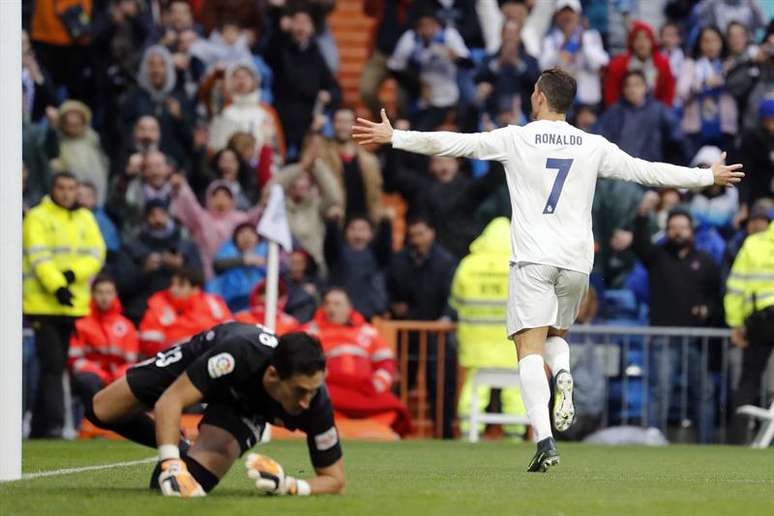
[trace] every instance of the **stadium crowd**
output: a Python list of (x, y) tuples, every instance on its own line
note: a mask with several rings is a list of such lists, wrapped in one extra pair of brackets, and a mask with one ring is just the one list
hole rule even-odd
[[(267, 244), (256, 230), (272, 184), (283, 188), (294, 250), (281, 255), (279, 332), (303, 329), (319, 336), (330, 361), (328, 383), (336, 411), (347, 417), (381, 416), (401, 435), (411, 430), (409, 414), (390, 391), (397, 374), (396, 357), (369, 322), (374, 319), (459, 320), (459, 361), (467, 368), (514, 365), (515, 355), (502, 327), (503, 312), (476, 311), (482, 302), (495, 306), (504, 299), (507, 273), (490, 291), (476, 290), (477, 277), (508, 262), (504, 223), (511, 209), (501, 165), (412, 154), (387, 148), (365, 149), (351, 139), (355, 116), (379, 117), (381, 85), (390, 78), (396, 85), (390, 114), (399, 129), (481, 131), (530, 121), (530, 96), (541, 70), (557, 66), (572, 72), (579, 87), (571, 121), (584, 130), (601, 134), (637, 158), (706, 167), (727, 151), (729, 162), (743, 162), (747, 176), (739, 189), (647, 191), (636, 184), (599, 180), (593, 215), (596, 248), (591, 309), (582, 322), (734, 328), (734, 343), (745, 350), (741, 400), (753, 402), (768, 353), (748, 344), (743, 322), (750, 313), (774, 305), (774, 241), (774, 64), (774, 23), (757, 0), (470, 0), (363, 0), (363, 13), (376, 20), (357, 105), (346, 105), (337, 78), (339, 53), (328, 22), (336, 0), (38, 0), (24, 3), (23, 27), (24, 322), (34, 333), (38, 380), (29, 393), (30, 438), (61, 437), (64, 420), (62, 372), (69, 367), (75, 392), (87, 396), (122, 374), (126, 367), (228, 319), (263, 322)], [(648, 418), (656, 427), (669, 409), (663, 382), (653, 382)], [(713, 409), (697, 425), (702, 442), (712, 441)], [(510, 411), (524, 410), (517, 393), (505, 390), (500, 403)], [(456, 406), (444, 411), (444, 435), (450, 437)], [(401, 216), (385, 195), (398, 193), (407, 209)], [(716, 403), (712, 390), (694, 394), (708, 408)], [(746, 248), (745, 239), (756, 232), (769, 238)], [(751, 306), (743, 281), (757, 280)], [(460, 412), (464, 415), (470, 387), (464, 387)], [(456, 377), (457, 361), (451, 356), (448, 379)], [(655, 368), (654, 377), (670, 379), (671, 371)], [(745, 265), (734, 262), (741, 249), (747, 249)]]

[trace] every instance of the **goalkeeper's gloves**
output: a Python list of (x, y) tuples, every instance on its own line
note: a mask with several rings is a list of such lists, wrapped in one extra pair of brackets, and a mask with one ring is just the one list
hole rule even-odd
[(306, 481), (286, 475), (281, 465), (272, 459), (266, 456), (258, 454), (249, 454), (245, 461), (248, 477), (254, 480), (258, 491), (265, 494), (278, 495), (294, 495), (303, 496), (311, 494), (311, 489), (309, 485)]
[(192, 497), (201, 497), (206, 496), (205, 491), (187, 469), (185, 462), (180, 459), (168, 459), (161, 462), (161, 472), (159, 476), (159, 485), (163, 496)]

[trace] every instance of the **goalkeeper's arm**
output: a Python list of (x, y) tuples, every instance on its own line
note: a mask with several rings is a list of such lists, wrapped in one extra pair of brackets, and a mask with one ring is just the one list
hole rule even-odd
[(343, 459), (339, 458), (333, 465), (323, 468), (315, 468), (317, 476), (308, 481), (312, 494), (344, 494), (346, 487)]
[(203, 399), (203, 394), (193, 384), (189, 378), (187, 373), (183, 373), (164, 393), (157, 401), (154, 408), (157, 444), (160, 454), (160, 460), (173, 459), (179, 459), (179, 452), (175, 457), (180, 435), (180, 422), (183, 409), (199, 402)]
[(309, 480), (299, 479), (285, 474), (284, 469), (279, 463), (269, 457), (258, 454), (249, 454), (245, 461), (248, 477), (256, 481), (256, 488), (263, 493), (273, 495), (285, 495), (306, 496), (314, 494), (343, 494), (345, 490), (345, 483), (343, 459), (339, 459), (331, 465), (323, 468), (315, 468), (317, 475)]

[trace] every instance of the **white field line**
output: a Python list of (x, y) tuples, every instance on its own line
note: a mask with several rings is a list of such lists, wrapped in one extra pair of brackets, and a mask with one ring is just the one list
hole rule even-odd
[(31, 473), (23, 474), (21, 480), (26, 480), (54, 476), (58, 476), (74, 474), (85, 472), (133, 466), (136, 465), (152, 463), (158, 461), (157, 457), (149, 457), (149, 458), (131, 461), (127, 461), (100, 465), (87, 466), (74, 468), (69, 468)]

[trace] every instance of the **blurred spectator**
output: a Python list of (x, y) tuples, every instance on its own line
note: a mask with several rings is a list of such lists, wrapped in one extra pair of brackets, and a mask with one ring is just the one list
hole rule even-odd
[(695, 6), (695, 13), (699, 26), (713, 26), (717, 27), (722, 31), (726, 31), (730, 23), (735, 21), (748, 28), (753, 33), (765, 26), (765, 18), (757, 0), (703, 0)]
[[(235, 320), (251, 324), (267, 325), (266, 318), (266, 280), (263, 280), (254, 287), (251, 293), (249, 303), (249, 308), (235, 314)], [(275, 320), (273, 329), (276, 334), (281, 335), (299, 330), (300, 325), (299, 321), (284, 311), (288, 298), (288, 292), (287, 287), (284, 281), (278, 282), (278, 295)]]
[(95, 186), (89, 182), (80, 182), (78, 186), (77, 197), (78, 206), (91, 211), (94, 216), (105, 244), (108, 255), (118, 252), (121, 246), (121, 237), (115, 225), (106, 213), (102, 206), (97, 204), (97, 192)]
[(224, 20), (217, 28), (211, 32), (207, 40), (198, 39), (190, 51), (203, 62), (207, 69), (224, 69), (236, 64), (252, 61), (250, 46), (251, 37), (248, 32), (242, 28), (238, 20)]
[(622, 78), (623, 96), (601, 114), (595, 130), (632, 156), (651, 161), (664, 162), (669, 155), (671, 162), (683, 163), (687, 162), (689, 145), (680, 128), (680, 124), (668, 107), (648, 94), (647, 80), (644, 71), (638, 69), (625, 72)]
[(516, 112), (519, 118), (523, 112), (524, 117), (529, 121), (531, 113), (531, 104), (529, 100), (540, 72), (536, 59), (527, 53), (521, 40), (521, 27), (516, 20), (506, 20), (503, 25), (502, 32), (502, 44), (496, 52), (487, 57), (475, 79), (477, 84), (477, 97), (491, 118), (496, 118), (501, 112)]
[(435, 241), (435, 230), (428, 219), (418, 216), (407, 222), (407, 246), (392, 257), (387, 279), (387, 283), (392, 313), (396, 318), (414, 320), (436, 320), (449, 314), (447, 304), (449, 297), (452, 279), (456, 265), (456, 260), (444, 247)]
[(471, 67), (470, 53), (459, 32), (453, 27), (444, 27), (436, 11), (428, 8), (418, 13), (415, 28), (404, 33), (399, 40), (394, 51), (387, 64), (388, 68), (396, 75), (399, 81), (417, 103), (417, 111), (412, 124), (416, 130), (431, 130), (443, 123), (459, 102), (460, 92), (457, 81), (458, 66)]
[(142, 222), (146, 204), (153, 200), (159, 201), (168, 206), (171, 202), (172, 196), (172, 187), (170, 180), (173, 170), (166, 155), (159, 151), (149, 151), (144, 156), (136, 153), (131, 155), (124, 171), (115, 181), (110, 201), (107, 205), (107, 211), (115, 216), (115, 220), (120, 222), (124, 239), (133, 238)]
[(580, 129), (587, 132), (591, 132), (597, 123), (599, 114), (598, 110), (595, 106), (584, 104), (577, 104), (575, 108), (571, 119), (571, 123)]
[(191, 117), (194, 111), (189, 104), (184, 92), (176, 89), (176, 78), (174, 61), (170, 52), (164, 46), (154, 45), (145, 51), (137, 76), (138, 85), (126, 93), (121, 106), (122, 115), (126, 130), (134, 125), (139, 118), (145, 115), (152, 115), (158, 120), (161, 131), (161, 139), (170, 150), (171, 155), (187, 155), (191, 153), (193, 142), (193, 124)]
[(283, 16), (269, 41), (265, 56), (274, 73), (274, 103), (280, 118), (285, 134), (286, 143), (290, 157), (296, 158), (301, 148), (304, 136), (313, 119), (313, 113), (321, 111), (321, 106), (330, 102), (336, 103), (338, 95), (338, 87), (314, 40), (314, 27), (311, 15), (307, 9), (297, 9), (291, 17)]
[[(649, 319), (652, 326), (702, 327), (710, 325), (720, 312), (720, 270), (710, 256), (694, 247), (693, 221), (687, 212), (676, 210), (671, 213), (667, 221), (667, 242), (662, 246), (652, 244), (648, 227), (648, 220), (659, 201), (657, 194), (648, 191), (641, 204), (634, 225), (633, 249), (648, 271), (651, 300)], [(648, 413), (648, 425), (664, 428), (667, 422), (676, 364), (688, 363), (686, 387), (691, 394), (694, 408), (693, 419), (697, 427), (699, 443), (714, 442), (714, 407), (712, 383), (701, 379), (707, 372), (708, 356), (703, 356), (701, 342), (676, 337), (661, 340), (652, 352), (649, 383), (651, 395)], [(688, 353), (687, 357), (680, 358), (682, 353)]]
[[(181, 168), (187, 170), (190, 166), (190, 159), (188, 155), (178, 153), (183, 150), (177, 145), (168, 145), (166, 140), (162, 141), (162, 134), (158, 119), (151, 115), (143, 115), (134, 124), (131, 137), (122, 148), (117, 149), (111, 160), (112, 175), (117, 176), (125, 172), (129, 160), (134, 159), (136, 163), (146, 154), (153, 151), (161, 151), (177, 164)], [(136, 153), (139, 157), (133, 158)]]
[(465, 43), (468, 48), (484, 48), (484, 42), (480, 23), (476, 5), (477, 1), (463, 0), (416, 0), (418, 10), (434, 10), (437, 18), (444, 27), (453, 28), (461, 35)]
[[(724, 234), (729, 234), (739, 206), (739, 193), (737, 188), (725, 188), (714, 185), (710, 185), (694, 195), (690, 205), (690, 212), (700, 226), (706, 225), (714, 228)], [(692, 167), (710, 168), (712, 164), (721, 160), (721, 151), (718, 147), (706, 146), (701, 148), (691, 162)]]
[[(154, 28), (154, 32), (150, 38), (150, 42), (159, 44), (166, 47), (171, 50), (175, 48), (179, 43), (181, 35), (186, 31), (195, 29), (192, 6), (188, 0), (169, 0), (164, 7), (161, 16), (161, 23)], [(213, 30), (211, 26), (208, 30)]]
[(235, 207), (239, 210), (248, 210), (258, 202), (259, 192), (257, 187), (255, 174), (250, 171), (248, 166), (234, 149), (226, 147), (217, 152), (210, 160), (210, 173), (206, 178), (206, 185), (216, 180), (222, 180), (228, 184), (235, 196)]
[(379, 162), (375, 155), (356, 143), (352, 138), (352, 130), (355, 120), (355, 113), (350, 109), (342, 108), (334, 111), (333, 122), (334, 137), (323, 141), (320, 146), (319, 157), (330, 167), (336, 177), (343, 195), (345, 221), (357, 216), (366, 216), (376, 225), (381, 214), (382, 178)]
[(262, 101), (260, 93), (260, 76), (251, 61), (232, 64), (225, 70), (224, 93), (227, 99), (222, 111), (214, 117), (210, 125), (209, 138), (209, 147), (212, 152), (225, 148), (231, 136), (238, 132), (248, 132), (255, 138), (257, 148), (269, 147), (275, 160), (280, 163), (284, 160), (285, 144), (281, 125), (277, 114), (272, 107)]
[(668, 58), (672, 75), (675, 81), (679, 78), (685, 57), (682, 47), (682, 39), (679, 26), (676, 23), (668, 22), (661, 26), (660, 33), (661, 52)]
[(691, 140), (695, 151), (705, 145), (715, 145), (723, 148), (727, 148), (737, 130), (738, 116), (736, 103), (725, 87), (725, 82), (722, 72), (722, 63), (727, 53), (725, 39), (716, 27), (705, 27), (700, 31), (691, 58), (686, 60), (678, 80), (677, 93), (684, 107), (682, 126), (683, 130)]
[(212, 263), (215, 256), (225, 242), (232, 238), (235, 228), (246, 221), (256, 226), (263, 209), (259, 204), (248, 211), (237, 210), (235, 206), (235, 196), (228, 183), (222, 180), (216, 180), (209, 185), (206, 192), (206, 207), (202, 207), (184, 177), (176, 174), (171, 181), (173, 194), (172, 211), (178, 216), (185, 227), (189, 230), (201, 253), (204, 268), (205, 278), (210, 279), (213, 275)]
[(586, 104), (597, 104), (602, 100), (600, 78), (600, 69), (608, 64), (609, 58), (603, 47), (601, 37), (597, 31), (583, 29), (580, 17), (582, 12), (580, 0), (558, 0), (555, 6), (554, 25), (545, 38), (539, 62), (542, 70), (554, 67), (560, 67), (573, 75), (577, 81), (577, 101)]
[(774, 199), (768, 198), (760, 198), (752, 206), (747, 217), (739, 221), (740, 229), (729, 241), (726, 249), (726, 253), (723, 263), (722, 278), (727, 279), (730, 273), (730, 269), (744, 242), (748, 236), (762, 232), (768, 229), (769, 224), (774, 216)]
[(203, 0), (197, 14), (197, 19), (202, 23), (204, 32), (209, 33), (221, 26), (226, 21), (238, 20), (241, 26), (251, 31), (262, 31), (264, 24), (264, 16), (261, 5), (262, 2), (246, 2), (242, 0)]
[(181, 267), (201, 270), (202, 264), (200, 253), (195, 244), (182, 235), (181, 229), (169, 213), (168, 205), (161, 200), (152, 199), (144, 207), (144, 219), (138, 235), (127, 241), (116, 266), (114, 274), (116, 278), (127, 315), (136, 323), (140, 321), (147, 308), (147, 300), (153, 294), (170, 286), (173, 273)]
[(332, 35), (327, 22), (327, 18), (335, 8), (336, 0), (290, 0), (288, 3), (292, 9), (297, 8), (303, 8), (309, 11), (314, 25), (315, 35), (315, 40), (322, 56), (331, 72), (335, 77), (339, 68), (339, 62), (338, 49)]
[(238, 157), (247, 168), (249, 175), (244, 181), (246, 186), (253, 185), (250, 189), (258, 195), (275, 174), (276, 168), (273, 157), (273, 151), (270, 147), (265, 145), (259, 149), (255, 138), (251, 133), (245, 132), (236, 132), (230, 138), (226, 147), (236, 152)]
[(653, 29), (643, 22), (635, 21), (630, 29), (627, 45), (627, 52), (616, 57), (611, 60), (606, 74), (604, 97), (605, 103), (608, 107), (620, 98), (627, 73), (633, 70), (639, 70), (645, 78), (648, 92), (653, 94), (654, 98), (668, 106), (672, 106), (675, 90), (675, 79), (671, 71), (669, 59), (658, 51), (656, 39)]
[(316, 310), (319, 296), (319, 286), (321, 281), (317, 271), (318, 267), (312, 257), (304, 249), (296, 249), (291, 253), (288, 263), (288, 269), (285, 279), (288, 291), (288, 297), (285, 310), (302, 323), (308, 322), (313, 316)]
[[(470, 254), (462, 260), (454, 275), (451, 287), (450, 305), (458, 312), (457, 338), (459, 345), (458, 359), (460, 367), (465, 368), (465, 381), (459, 396), (457, 414), (460, 419), (460, 432), (465, 436), (470, 426), (469, 418), (473, 388), (473, 380), (479, 368), (512, 368), (517, 362), (516, 350), (512, 342), (507, 339), (502, 330), (506, 315), (510, 251), (510, 223), (508, 219), (501, 217), (491, 221), (477, 239), (470, 245)], [(511, 387), (499, 390), (502, 413), (512, 415), (527, 415), (518, 387)], [(477, 393), (479, 412), (484, 412), (494, 394), (493, 390), (481, 385)], [(522, 439), (526, 429), (523, 425), (509, 425), (504, 428), (507, 436), (514, 439)], [(481, 424), (479, 432), (483, 433), (485, 425)]]
[(93, 69), (90, 61), (91, 53), (88, 49), (91, 35), (91, 18), (95, 14), (91, 0), (73, 0), (66, 2), (59, 0), (35, 0), (31, 23), (31, 37), (37, 58), (44, 69), (50, 73), (56, 87), (66, 86), (68, 98), (75, 99), (87, 102), (93, 93)]
[(68, 365), (75, 392), (83, 400), (90, 400), (98, 391), (124, 375), (127, 369), (138, 360), (139, 342), (136, 329), (133, 323), (122, 315), (122, 306), (117, 294), (116, 284), (112, 278), (100, 274), (91, 285), (92, 300), (89, 314), (75, 322), (75, 329), (70, 341)]
[(46, 108), (57, 104), (55, 89), (48, 74), (39, 64), (37, 60), (26, 31), (22, 31), (22, 70), (21, 74), (23, 103), (23, 119), (28, 122), (37, 122), (46, 114)]
[(178, 38), (177, 43), (174, 47), (173, 58), (176, 74), (176, 83), (175, 88), (180, 91), (184, 92), (187, 99), (194, 99), (207, 70), (206, 64), (197, 51), (201, 50), (202, 40), (197, 32), (192, 29), (189, 29), (182, 32)]
[(325, 293), (323, 307), (318, 310), (313, 320), (304, 326), (303, 330), (319, 338), (325, 352), (327, 361), (326, 383), (335, 411), (345, 417), (354, 419), (371, 418), (390, 426), (403, 437), (411, 431), (411, 421), (408, 409), (389, 391), (396, 377), (396, 362), (394, 353), (379, 335), (376, 329), (365, 320), (363, 316), (354, 309), (346, 292), (342, 289), (334, 288)]
[(285, 192), (285, 203), (289, 227), (293, 236), (316, 262), (316, 266), (325, 268), (325, 261), (323, 253), (323, 244), (325, 233), (325, 215), (331, 208), (336, 207), (341, 211), (343, 204), (343, 191), (334, 173), (323, 160), (317, 159), (306, 167), (308, 162), (304, 161), (283, 168), (272, 180), (282, 186)]
[(373, 225), (365, 216), (359, 216), (347, 221), (343, 235), (339, 225), (343, 215), (341, 208), (334, 207), (328, 213), (329, 218), (326, 227), (323, 250), (329, 273), (327, 282), (331, 286), (342, 287), (350, 299), (354, 308), (367, 319), (386, 313), (388, 300), (383, 270), (388, 266), (392, 249), (392, 221), (386, 216), (379, 222), (375, 235)]
[(43, 196), (47, 194), (50, 188), (51, 168), (51, 161), (59, 155), (59, 144), (56, 132), (42, 124), (36, 124), (22, 120), (22, 160), (28, 176), (28, 181), (24, 193), (24, 200), (32, 205), (37, 204)]
[[(516, 20), (522, 28), (521, 37), (527, 53), (536, 58), (540, 56), (543, 42), (543, 37), (550, 28), (554, 11), (553, 2), (541, 2), (530, 0), (498, 0), (504, 20)], [(486, 33), (487, 29), (485, 24), (481, 27)], [(499, 36), (498, 32), (493, 32)]]
[(170, 287), (151, 296), (148, 300), (148, 307), (139, 326), (140, 354), (145, 357), (150, 357), (174, 345), (181, 344), (196, 334), (218, 324), (232, 319), (232, 315), (225, 303), (219, 296), (202, 292), (203, 276), (199, 270), (183, 267), (173, 273)]
[(105, 245), (93, 216), (87, 209), (79, 208), (77, 204), (77, 181), (71, 173), (54, 174), (50, 196), (45, 197), (40, 204), (29, 211), (23, 222), (23, 313), (32, 323), (35, 334), (36, 354), (40, 372), (31, 425), (30, 438), (60, 437), (64, 421), (63, 390), (62, 375), (65, 369), (70, 338), (74, 327), (75, 319), (88, 314), (90, 298), (89, 284), (103, 265), (105, 254)]
[[(761, 405), (758, 401), (761, 390), (761, 379), (769, 361), (774, 344), (774, 264), (771, 259), (774, 254), (774, 224), (770, 224), (766, 230), (750, 236), (745, 241), (739, 254), (735, 259), (727, 284), (727, 292), (724, 300), (726, 321), (732, 329), (732, 343), (743, 350), (741, 377), (737, 389), (732, 393), (733, 407), (738, 408), (746, 404)], [(746, 444), (749, 438), (749, 421), (746, 417), (737, 415), (734, 419), (731, 428), (731, 438), (735, 443)]]
[(757, 46), (750, 44), (751, 37), (748, 28), (737, 21), (733, 21), (727, 26), (728, 55), (723, 64), (724, 73), (728, 73), (731, 69), (744, 63), (748, 63), (756, 58), (759, 50)]
[[(740, 100), (745, 101), (741, 105), (744, 113), (742, 118), (744, 129), (751, 129), (757, 127), (759, 120), (759, 109), (763, 101), (774, 96), (774, 19), (769, 25), (762, 41), (755, 61), (747, 66), (738, 67), (739, 72), (734, 79), (733, 89)], [(732, 79), (729, 75), (729, 88), (732, 87)]]
[(233, 238), (224, 243), (214, 258), (213, 265), (215, 277), (208, 282), (206, 286), (208, 292), (216, 294), (223, 298), (232, 312), (243, 310), (248, 308), (250, 296), (255, 286), (265, 278), (268, 247), (267, 243), (261, 240), (257, 232), (255, 225), (249, 222), (240, 223), (234, 230)]
[(743, 163), (746, 177), (739, 187), (742, 216), (757, 199), (765, 197), (774, 197), (774, 88), (771, 97), (764, 99), (761, 103), (759, 109), (759, 123), (755, 128), (746, 130), (742, 135), (738, 155), (739, 160)]
[(61, 172), (67, 171), (73, 174), (78, 180), (91, 182), (97, 190), (97, 202), (100, 206), (105, 202), (107, 194), (107, 187), (109, 171), (107, 158), (101, 147), (98, 135), (90, 126), (92, 114), (90, 109), (82, 101), (68, 100), (61, 104), (58, 110), (50, 107), (47, 112), (49, 119), (50, 126), (56, 129), (59, 142), (59, 155), (52, 164), (52, 170)]
[[(389, 78), (390, 73), (386, 63), (394, 50), (401, 35), (414, 26), (414, 16), (413, 0), (364, 0), (363, 5), (363, 11), (365, 15), (375, 20), (375, 33), (373, 37), (373, 49), (362, 71), (360, 86), (360, 96), (363, 102), (371, 112), (373, 117), (378, 117), (379, 111), (382, 106), (378, 95), (383, 82)], [(399, 87), (396, 92), (396, 97), (398, 112), (405, 116), (407, 106), (407, 101), (403, 90)]]

